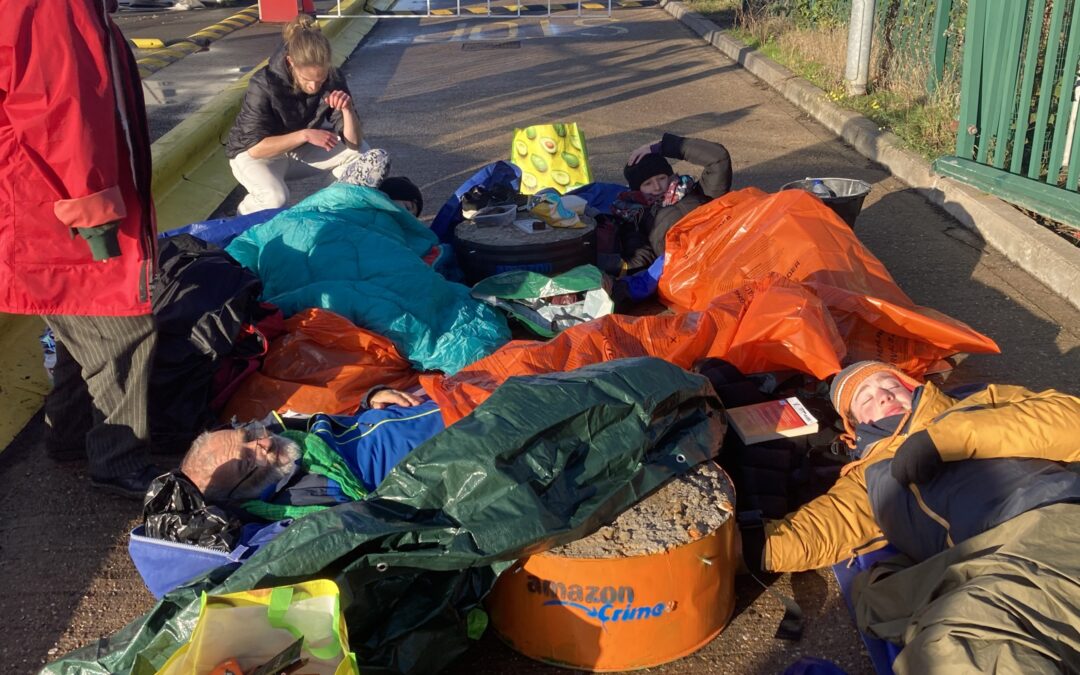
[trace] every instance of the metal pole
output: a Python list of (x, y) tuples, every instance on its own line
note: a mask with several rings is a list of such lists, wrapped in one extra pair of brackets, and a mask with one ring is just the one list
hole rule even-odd
[(848, 95), (865, 95), (869, 76), (870, 55), (874, 24), (875, 0), (852, 0), (845, 73)]

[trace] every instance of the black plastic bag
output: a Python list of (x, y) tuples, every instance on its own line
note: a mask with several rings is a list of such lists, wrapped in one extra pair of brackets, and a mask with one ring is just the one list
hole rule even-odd
[(181, 543), (226, 552), (233, 551), (240, 531), (240, 523), (215, 506), (208, 506), (198, 488), (180, 470), (173, 470), (156, 478), (151, 484), (144, 502), (143, 515), (146, 537)]

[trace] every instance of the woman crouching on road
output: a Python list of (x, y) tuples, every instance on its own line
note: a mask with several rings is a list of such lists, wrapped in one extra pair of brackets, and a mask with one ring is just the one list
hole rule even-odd
[(358, 157), (363, 138), (362, 125), (356, 113), (344, 76), (331, 63), (331, 45), (311, 17), (301, 13), (283, 28), (284, 43), (270, 59), (268, 66), (255, 73), (251, 79), (239, 113), (229, 135), (226, 152), (233, 174), (248, 193), (238, 207), (238, 214), (285, 206), (290, 195), (284, 179), (330, 171), (338, 179), (349, 164)]

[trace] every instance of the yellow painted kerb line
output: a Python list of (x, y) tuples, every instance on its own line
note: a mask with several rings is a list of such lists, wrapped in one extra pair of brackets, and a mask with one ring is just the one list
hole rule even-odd
[[(267, 62), (263, 62), (242, 79), (227, 88), (152, 145), (153, 163), (152, 187), (158, 218), (158, 228), (162, 231), (205, 219), (236, 185), (224, 156), (224, 139), (234, 120), (251, 74)], [(34, 316), (0, 314), (0, 454), (39, 409), (49, 388), (38, 338), (44, 329), (43, 320)], [(339, 66), (377, 21), (373, 13), (369, 19), (323, 20), (319, 24), (333, 45), (335, 65)], [(365, 0), (347, 0), (341, 4), (344, 15), (365, 13)], [(384, 11), (392, 6), (394, 0), (371, 0), (374, 11)]]

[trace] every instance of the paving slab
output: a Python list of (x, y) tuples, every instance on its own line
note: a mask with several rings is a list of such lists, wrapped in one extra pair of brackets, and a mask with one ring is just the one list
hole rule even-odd
[[(493, 20), (398, 20), (381, 22), (349, 62), (347, 74), (371, 143), (392, 152), (394, 173), (411, 176), (424, 191), (428, 216), (471, 173), (495, 159), (508, 156), (512, 129), (537, 122), (574, 121), (586, 132), (594, 176), (617, 182), (629, 151), (667, 131), (723, 142), (734, 156), (736, 188), (753, 185), (769, 191), (804, 176), (851, 176), (874, 185), (855, 231), (915, 300), (958, 318), (992, 336), (1003, 349), (1002, 355), (970, 357), (953, 376), (955, 382), (998, 381), (1076, 391), (1080, 364), (1080, 313), (876, 164), (870, 162), (658, 8), (616, 11), (613, 21), (603, 16)], [(53, 466), (42, 455), (39, 424), (29, 426), (0, 460), (0, 573), (18, 593), (0, 598), (0, 613), (14, 618), (0, 650), (0, 662), (25, 668), (111, 633), (152, 605), (124, 551), (125, 536), (138, 515), (138, 506), (89, 493), (84, 466)], [(668, 673), (778, 673), (803, 654), (832, 659), (849, 673), (869, 673), (870, 665), (843, 608), (830, 572), (809, 572), (766, 580), (774, 589), (793, 596), (807, 612), (807, 632), (801, 643), (789, 643), (772, 638), (783, 611), (779, 602), (747, 578), (740, 578), (737, 613), (730, 627), (700, 652), (649, 672)], [(565, 671), (517, 656), (489, 633), (450, 673), (556, 673)], [(518, 41), (517, 47), (490, 45)]]

